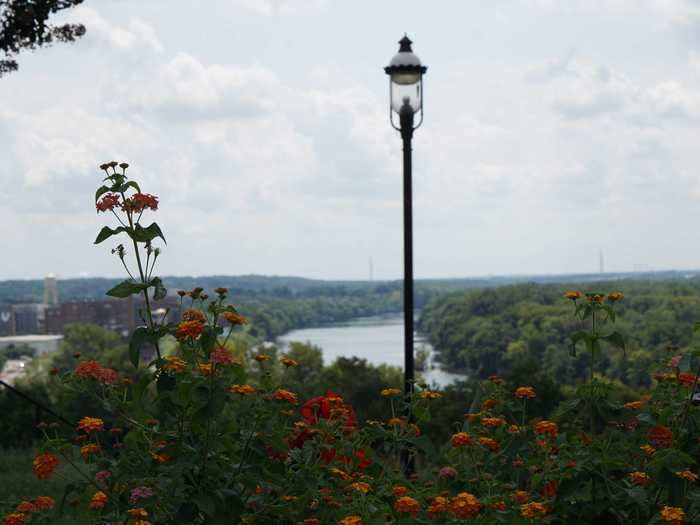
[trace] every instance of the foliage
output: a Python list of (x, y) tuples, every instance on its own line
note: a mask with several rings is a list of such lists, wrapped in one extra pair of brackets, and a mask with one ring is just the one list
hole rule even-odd
[[(483, 379), (494, 373), (509, 377), (514, 371), (526, 368), (536, 370), (540, 380), (551, 380), (562, 385), (574, 385), (588, 378), (591, 368), (590, 351), (577, 352), (573, 359), (568, 354), (571, 348), (571, 335), (582, 330), (590, 320), (571, 316), (567, 307), (561, 300), (561, 286), (528, 284), (464, 292), (455, 292), (435, 297), (422, 312), (419, 327), (434, 347), (440, 360), (451, 370), (462, 370)], [(698, 280), (650, 282), (623, 280), (613, 283), (629, 298), (618, 306), (617, 332), (626, 334), (626, 351), (604, 351), (594, 365), (594, 371), (636, 388), (648, 388), (653, 383), (651, 365), (667, 354), (667, 347), (691, 348), (694, 341), (692, 325), (700, 308), (700, 286)], [(610, 282), (590, 284), (593, 289), (603, 289), (610, 286)]]
[(79, 5), (84, 0), (0, 0), (0, 51), (4, 52), (6, 58), (0, 61), (0, 76), (6, 73), (17, 70), (18, 65), (14, 57), (19, 51), (50, 45), (54, 42), (73, 42), (84, 35), (86, 31), (85, 26), (81, 24), (65, 24), (58, 26), (48, 25), (48, 18), (59, 11)]
[[(697, 523), (700, 519), (700, 492), (695, 458), (700, 454), (700, 408), (694, 404), (700, 366), (693, 352), (685, 351), (658, 360), (653, 389), (640, 399), (622, 404), (615, 400), (616, 382), (591, 374), (549, 418), (533, 417), (533, 404), (546, 394), (525, 383), (513, 384), (494, 374), (475, 387), (461, 386), (441, 394), (418, 385), (405, 394), (375, 376), (376, 391), (354, 391), (356, 378), (371, 371), (361, 359), (341, 359), (317, 377), (329, 386), (325, 393), (302, 397), (288, 385), (303, 389), (305, 376), (317, 374), (322, 363), (319, 348), (293, 345), (289, 355), (276, 355), (274, 347), (230, 346), (232, 334), (248, 322), (227, 300), (228, 291), (221, 287), (212, 298), (197, 288), (186, 294), (191, 302), (177, 325), (155, 325), (149, 315), (145, 333), (136, 331), (132, 339), (147, 338), (157, 349), (156, 358), (144, 364), (139, 344), (130, 356), (142, 375), (128, 377), (94, 360), (80, 357), (74, 369), (52, 377), (59, 387), (96, 403), (102, 411), (99, 418), (89, 404), (74, 428), (42, 427), (45, 440), (31, 467), (38, 479), (51, 480), (55, 468), (70, 465), (80, 479), (67, 485), (61, 499), (11, 501), (5, 513), (5, 525), (48, 523), (66, 515), (75, 523), (123, 523), (133, 525), (197, 523), (388, 525), (415, 524), (644, 523)], [(596, 317), (596, 322), (573, 331), (573, 344), (582, 343), (597, 360), (602, 352), (601, 340), (625, 349), (625, 341), (600, 320), (617, 321), (622, 295), (578, 294), (574, 306), (575, 325)], [(444, 443), (436, 447), (424, 434), (438, 416), (447, 417), (440, 405), (453, 394), (470, 403), (467, 414), (448, 414), (457, 420), (452, 429), (440, 422)], [(362, 405), (377, 405), (384, 415), (361, 425), (354, 408), (334, 388), (356, 395)], [(151, 270), (139, 264), (139, 277), (128, 281), (138, 293), (159, 292)], [(135, 240), (134, 249), (148, 252), (149, 246), (138, 247), (136, 223), (131, 216), (122, 232)], [(160, 344), (169, 338), (178, 340), (172, 352)]]

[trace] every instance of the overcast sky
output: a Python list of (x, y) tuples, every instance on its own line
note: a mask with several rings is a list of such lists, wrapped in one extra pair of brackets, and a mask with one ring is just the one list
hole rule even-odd
[(359, 0), (88, 0), (60, 18), (85, 23), (88, 33), (80, 42), (20, 55), (20, 71), (0, 79), (0, 278), (37, 278), (53, 271), (61, 277), (122, 275), (108, 244), (93, 247), (94, 236), (110, 217), (95, 214), (92, 195), (101, 178), (97, 165), (108, 160), (129, 161), (131, 176), (162, 201), (155, 215), (168, 239), (159, 273), (184, 275), (252, 273), (366, 280), (372, 256), (376, 278), (399, 278), (402, 272), (401, 141), (388, 123), (388, 81), (383, 71), (405, 31), (414, 41), (414, 50), (429, 68), (425, 81), (425, 121), (414, 137), (415, 270), (417, 278), (495, 274), (595, 272), (602, 248), (607, 271), (699, 268), (700, 259), (700, 0), (533, 0), (455, 1)]

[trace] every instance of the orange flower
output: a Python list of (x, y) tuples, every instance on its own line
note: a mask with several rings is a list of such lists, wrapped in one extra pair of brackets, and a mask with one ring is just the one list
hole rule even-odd
[(463, 519), (477, 516), (480, 511), (480, 504), (477, 498), (473, 495), (467, 492), (461, 492), (450, 501), (449, 509), (452, 514), (459, 518)]
[(232, 325), (243, 325), (248, 324), (248, 320), (243, 316), (237, 313), (228, 311), (223, 313), (223, 318), (227, 321)]
[(651, 479), (645, 472), (636, 471), (629, 474), (629, 477), (632, 482), (640, 486), (646, 486), (651, 483)]
[(286, 502), (293, 502), (297, 500), (298, 498), (297, 496), (289, 495), (285, 495), (281, 497), (282, 500)]
[(559, 484), (558, 480), (551, 480), (544, 485), (542, 493), (544, 497), (552, 497), (556, 496)]
[(595, 302), (600, 303), (604, 300), (606, 296), (604, 294), (596, 293), (586, 293), (585, 295), (587, 300), (590, 302)]
[(547, 435), (554, 439), (558, 437), (558, 425), (554, 422), (545, 420), (538, 422), (535, 426), (535, 432), (539, 435)]
[(428, 508), (427, 513), (431, 515), (435, 514), (444, 513), (448, 511), (449, 500), (445, 497), (440, 496), (436, 496)]
[(261, 362), (267, 361), (271, 359), (269, 355), (263, 353), (259, 353), (255, 355), (254, 358), (256, 361)]
[(189, 338), (196, 339), (202, 332), (204, 328), (204, 324), (194, 320), (192, 321), (182, 321), (178, 326), (176, 333), (176, 338), (181, 340)]
[(367, 493), (370, 489), (370, 485), (364, 482), (355, 482), (350, 485), (353, 490), (363, 493)]
[(22, 513), (14, 512), (9, 514), (4, 518), (3, 525), (22, 525), (26, 523), (26, 516)]
[(440, 399), (443, 395), (439, 392), (426, 390), (419, 393), (419, 397), (423, 399), (434, 400)]
[(381, 390), (380, 394), (384, 397), (396, 397), (401, 395), (401, 390), (396, 388), (388, 388)]
[(276, 389), (273, 394), (273, 398), (282, 401), (286, 401), (291, 404), (295, 404), (298, 402), (296, 394), (286, 390), (282, 389)]
[(486, 427), (489, 428), (497, 428), (504, 425), (506, 422), (503, 418), (495, 417), (491, 418), (484, 418), (481, 420), (481, 424)]
[(207, 376), (211, 375), (212, 371), (212, 364), (210, 363), (201, 363), (197, 365), (197, 367), (199, 371), (203, 376)]
[(469, 434), (465, 432), (458, 432), (451, 437), (451, 444), (453, 448), (460, 448), (468, 446), (471, 442), (471, 438)]
[(504, 382), (506, 381), (496, 375), (490, 375), (487, 380), (494, 384), (499, 385), (506, 383)]
[(525, 491), (520, 490), (513, 492), (512, 497), (515, 501), (519, 503), (523, 503), (527, 501), (529, 497), (529, 493)]
[(506, 431), (511, 434), (514, 434), (519, 432), (520, 431), (520, 427), (518, 426), (519, 425), (513, 424), (509, 426)]
[(408, 493), (408, 489), (406, 487), (402, 486), (394, 486), (392, 489), (392, 493), (396, 498), (400, 498), (404, 496)]
[(699, 476), (689, 470), (685, 470), (683, 471), (679, 471), (675, 473), (678, 476), (688, 481), (694, 482), (698, 480)]
[(613, 292), (609, 294), (608, 293), (607, 299), (612, 302), (615, 302), (623, 299), (624, 296), (622, 292)]
[(179, 357), (172, 356), (174, 357), (166, 357), (166, 363), (163, 368), (169, 370), (176, 372), (182, 372), (187, 367), (187, 363)]
[(520, 399), (531, 398), (535, 398), (536, 394), (534, 388), (529, 386), (518, 387), (515, 391), (515, 397)]
[(32, 467), (33, 471), (37, 478), (42, 480), (50, 478), (59, 463), (58, 457), (50, 453), (42, 453), (33, 460)]
[(404, 496), (397, 499), (394, 506), (395, 510), (400, 513), (406, 513), (417, 514), (420, 510), (420, 506), (419, 502), (415, 499), (408, 496)]
[(288, 368), (290, 367), (294, 367), (298, 366), (298, 362), (286, 356), (284, 356), (280, 358), (280, 363), (284, 365), (284, 366)]
[(88, 443), (90, 444), (85, 445), (80, 448), (80, 453), (85, 461), (86, 460), (92, 455), (95, 454), (99, 451), (99, 448), (97, 444), (93, 443)]
[(351, 515), (345, 517), (340, 520), (339, 524), (342, 525), (363, 525), (363, 522), (360, 516), (355, 515)]
[(482, 404), (482, 409), (485, 410), (490, 410), (495, 406), (497, 405), (498, 401), (495, 399), (486, 399)]
[(393, 427), (398, 427), (403, 425), (403, 420), (400, 418), (395, 417), (393, 418), (392, 418), (387, 421), (387, 425)]
[(507, 507), (505, 502), (503, 501), (499, 501), (492, 504), (491, 507), (496, 510), (503, 512), (506, 511)]
[(86, 416), (81, 419), (78, 426), (78, 430), (81, 430), (86, 433), (100, 431), (104, 430), (104, 423), (102, 419), (89, 417)]
[(40, 510), (46, 510), (54, 508), (55, 504), (55, 500), (48, 496), (38, 496), (33, 502), (36, 508)]
[(251, 395), (255, 393), (256, 389), (250, 385), (246, 384), (241, 385), (239, 384), (233, 384), (228, 391), (239, 394), (243, 396)]
[(564, 298), (572, 300), (576, 300), (582, 297), (582, 293), (578, 291), (568, 291), (563, 294)]
[(486, 447), (488, 448), (493, 452), (498, 451), (500, 447), (499, 443), (493, 439), (486, 437), (479, 437), (478, 440), (481, 445)]
[(660, 512), (660, 516), (662, 521), (669, 523), (673, 525), (680, 525), (684, 523), (685, 519), (685, 515), (684, 510), (678, 507), (664, 506)]
[(206, 324), (206, 317), (202, 311), (198, 309), (194, 308), (190, 308), (183, 312), (181, 321), (195, 321), (201, 324)]
[(639, 447), (647, 456), (649, 456), (653, 455), (656, 451), (656, 449), (650, 445), (646, 444)]
[(642, 404), (641, 401), (632, 401), (634, 402), (630, 402), (623, 404), (624, 408), (632, 410), (638, 410), (640, 409)]
[(544, 504), (537, 502), (533, 502), (521, 505), (521, 515), (526, 518), (531, 519), (537, 518), (546, 514), (547, 510)]
[(107, 495), (101, 491), (97, 491), (93, 496), (89, 504), (90, 509), (95, 510), (99, 510), (103, 509), (106, 505), (109, 499)]
[(148, 512), (143, 508), (133, 508), (135, 509), (130, 509), (127, 511), (129, 515), (136, 517), (146, 517), (148, 516)]

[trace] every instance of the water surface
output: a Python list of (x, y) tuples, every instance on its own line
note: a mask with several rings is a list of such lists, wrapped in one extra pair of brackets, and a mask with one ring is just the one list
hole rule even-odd
[[(339, 357), (356, 357), (364, 359), (374, 365), (385, 364), (403, 368), (404, 326), (402, 314), (389, 314), (387, 315), (359, 318), (346, 322), (314, 328), (309, 328), (292, 331), (279, 337), (278, 341), (284, 347), (291, 342), (308, 342), (320, 347), (323, 351), (324, 365), (330, 365)], [(437, 364), (429, 361), (427, 370), (421, 374), (430, 385), (445, 386), (466, 377), (441, 370)], [(432, 353), (432, 347), (423, 339), (415, 337), (415, 350), (424, 347)]]

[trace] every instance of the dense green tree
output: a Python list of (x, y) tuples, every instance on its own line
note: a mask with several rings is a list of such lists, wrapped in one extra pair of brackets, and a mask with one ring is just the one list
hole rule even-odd
[(5, 58), (0, 60), (0, 76), (6, 73), (17, 70), (18, 64), (14, 57), (23, 50), (30, 50), (49, 45), (55, 42), (73, 42), (84, 35), (86, 31), (85, 26), (81, 24), (64, 24), (56, 26), (49, 24), (49, 17), (60, 11), (81, 4), (84, 0), (0, 0), (0, 51), (4, 53)]

